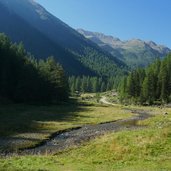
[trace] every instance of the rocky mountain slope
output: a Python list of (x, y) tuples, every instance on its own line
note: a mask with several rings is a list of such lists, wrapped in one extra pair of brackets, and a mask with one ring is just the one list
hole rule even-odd
[(105, 35), (101, 33), (86, 31), (82, 29), (78, 29), (77, 31), (83, 35), (88, 39), (89, 39), (100, 46), (103, 49), (110, 53), (115, 57), (123, 61), (132, 67), (143, 66), (145, 66), (152, 62), (157, 58), (161, 58), (167, 55), (171, 50), (167, 47), (160, 45), (158, 45), (152, 41), (145, 41), (138, 39), (134, 39), (126, 41), (123, 41), (118, 38), (117, 38), (110, 36)]

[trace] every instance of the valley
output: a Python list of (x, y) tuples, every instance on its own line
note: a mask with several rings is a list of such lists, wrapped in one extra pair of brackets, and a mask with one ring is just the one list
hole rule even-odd
[[(29, 168), (30, 161), (32, 170), (38, 170), (41, 168), (45, 170), (81, 170), (82, 167), (85, 170), (98, 170), (102, 168), (106, 170), (141, 170), (142, 165), (151, 170), (160, 170), (160, 168), (170, 169), (171, 168), (169, 155), (171, 151), (169, 143), (170, 143), (170, 133), (171, 129), (170, 124), (171, 120), (171, 109), (167, 107), (162, 108), (154, 107), (128, 106), (123, 106), (119, 104), (111, 105), (97, 103), (96, 99), (92, 98), (92, 94), (85, 95), (93, 99), (88, 102), (80, 99), (80, 103), (76, 108), (74, 104), (67, 105), (63, 108), (54, 106), (39, 107), (29, 106), (28, 107), (19, 105), (15, 111), (5, 109), (5, 106), (1, 106), (1, 114), (5, 120), (5, 118), (2, 111), (8, 111), (8, 117), (14, 115), (16, 120), (18, 120), (17, 113), (22, 113), (18, 116), (30, 117), (26, 120), (32, 119), (34, 127), (25, 129), (25, 132), (23, 128), (21, 133), (14, 129), (13, 132), (8, 132), (9, 130), (8, 125), (1, 123), (1, 132), (6, 133), (5, 137), (10, 137), (12, 157), (8, 159), (6, 158), (10, 153), (1, 152), (5, 149), (9, 149), (1, 145), (1, 150), (0, 169), (15, 170), (22, 170), (25, 168)], [(112, 128), (110, 132), (103, 128), (105, 124), (100, 124), (98, 130), (103, 129), (97, 133), (95, 128), (98, 123), (104, 123), (104, 122)], [(55, 131), (59, 131), (59, 134), (52, 138), (52, 142), (56, 144), (50, 146), (50, 142), (48, 140), (51, 134), (55, 135)], [(48, 149), (45, 142), (45, 150), (41, 146), (41, 141), (46, 140), (49, 147)], [(25, 150), (18, 150), (24, 148), (33, 147), (36, 145), (35, 149)], [(145, 113), (149, 113), (152, 117), (147, 118)], [(69, 128), (68, 133), (60, 131)], [(28, 123), (16, 123), (18, 126), (22, 124), (25, 125)], [(96, 131), (89, 134), (89, 129)], [(55, 142), (57, 137), (59, 137), (59, 142)], [(58, 145), (60, 151), (55, 151)], [(162, 161), (162, 165), (157, 165), (160, 161)], [(83, 131), (79, 136), (78, 132), (82, 130)], [(75, 127), (78, 128), (71, 130), (69, 129)], [(138, 114), (139, 112), (140, 116), (133, 116)], [(67, 137), (72, 139), (67, 141)], [(48, 121), (48, 118), (54, 121)], [(138, 151), (134, 150), (139, 147)], [(163, 114), (167, 112), (167, 116)], [(42, 152), (38, 151), (42, 148)], [(155, 157), (155, 161), (151, 159)], [(105, 134), (102, 132), (106, 130)], [(2, 156), (6, 157), (4, 160)], [(65, 148), (62, 148), (63, 144)]]
[(169, 24), (171, 3), (167, 0), (163, 3), (150, 0), (125, 2), (109, 0), (105, 1), (91, 0), (76, 1), (72, 0), (53, 1), (39, 0), (0, 0), (0, 171), (171, 171), (171, 67), (170, 22)]
[(7, 143), (1, 143), (2, 147), (4, 144), (8, 146), (4, 148), (6, 148), (13, 151), (18, 150), (21, 148), (30, 148), (35, 146), (45, 140), (53, 134), (59, 131), (59, 132), (63, 130), (81, 127), (81, 126), (89, 124), (92, 125), (101, 123), (106, 122), (110, 122), (129, 117), (133, 114), (127, 111), (121, 110), (122, 107), (118, 104), (115, 111), (111, 106), (102, 105), (97, 103), (93, 100), (89, 102), (83, 101), (79, 98), (78, 101), (71, 102), (67, 104), (57, 106), (49, 105), (45, 106), (23, 105), (12, 105), (7, 108), (5, 106), (1, 106), (1, 122), (2, 120), (1, 127), (1, 136), (7, 137), (6, 138)]

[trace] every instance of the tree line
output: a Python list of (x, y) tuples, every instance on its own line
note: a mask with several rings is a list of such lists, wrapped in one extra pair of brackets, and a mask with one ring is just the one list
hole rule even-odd
[(123, 79), (119, 87), (120, 97), (121, 101), (130, 103), (131, 102), (143, 104), (167, 103), (171, 101), (171, 54), (170, 54), (163, 60), (156, 60), (155, 62), (145, 69), (138, 69), (131, 72), (128, 76)]
[(50, 57), (45, 60), (36, 60), (32, 55), (27, 53), (22, 44), (23, 43), (17, 44), (13, 44), (10, 40), (6, 35), (1, 33), (0, 36), (0, 95), (0, 102), (6, 101), (15, 102), (53, 102), (66, 100), (68, 99), (69, 91), (67, 79), (65, 76), (63, 68), (57, 63), (55, 61), (53, 57)]
[(102, 77), (80, 76), (73, 76), (69, 77), (69, 85), (71, 94), (74, 94), (76, 92), (92, 92), (94, 93), (99, 92), (103, 92), (111, 90), (116, 88), (119, 82), (120, 77), (108, 77), (104, 78)]

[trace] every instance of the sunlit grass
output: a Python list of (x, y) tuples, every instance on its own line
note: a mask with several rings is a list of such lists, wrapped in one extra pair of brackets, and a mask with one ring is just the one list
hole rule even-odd
[[(28, 169), (37, 171), (41, 170), (56, 171), (60, 170), (73, 171), (114, 171), (153, 171), (167, 171), (171, 170), (171, 116), (170, 109), (165, 109), (169, 112), (167, 116), (163, 116), (162, 114), (157, 114), (145, 121), (142, 121), (141, 124), (145, 123), (147, 127), (143, 129), (137, 130), (127, 131), (123, 131), (115, 133), (111, 133), (100, 137), (95, 139), (90, 142), (85, 144), (81, 147), (65, 151), (54, 156), (36, 156), (14, 157), (4, 160), (0, 160), (0, 168), (8, 170), (16, 170), (21, 170)], [(159, 123), (160, 127), (157, 126)]]
[(20, 148), (24, 148), (33, 146), (39, 143), (43, 140), (48, 138), (51, 134), (60, 130), (77, 127), (88, 124), (94, 124), (116, 120), (129, 117), (132, 115), (130, 112), (122, 110), (122, 107), (119, 105), (114, 107), (110, 106), (101, 105), (96, 103), (89, 102), (85, 102), (81, 101), (81, 103), (55, 106), (44, 106), (22, 105), (16, 105), (0, 106), (0, 136), (9, 137), (13, 139), (22, 139), (22, 143), (18, 143), (18, 142), (8, 145), (8, 143), (6, 148), (18, 150), (16, 149)]
[[(138, 125), (145, 126), (141, 129), (128, 131), (127, 129), (116, 133), (109, 133), (84, 144), (80, 147), (67, 150), (54, 156), (46, 155), (48, 156), (31, 156), (11, 157), (7, 159), (0, 159), (0, 170), (11, 171), (19, 170), (50, 171), (123, 171), (167, 171), (171, 170), (171, 108), (148, 107), (136, 106), (104, 106), (94, 103), (90, 105), (82, 105), (80, 110), (76, 111), (72, 111), (74, 118), (69, 120), (62, 120), (58, 121), (50, 120), (34, 120), (33, 125), (35, 124), (38, 133), (38, 137), (43, 137), (39, 139), (45, 138), (44, 133), (47, 137), (50, 133), (59, 129), (64, 129), (68, 127), (72, 127), (89, 123), (93, 124), (128, 117), (132, 114), (130, 109), (135, 110), (137, 109), (149, 112), (153, 117), (149, 118), (149, 119), (137, 122)], [(69, 109), (60, 109), (56, 106), (54, 106), (45, 111), (40, 112), (40, 114), (48, 113), (52, 115), (56, 111), (55, 113), (58, 117), (61, 116), (61, 112)], [(33, 134), (30, 132), (25, 133), (19, 133), (14, 136), (27, 136), (27, 134)], [(39, 107), (36, 111), (40, 111)]]

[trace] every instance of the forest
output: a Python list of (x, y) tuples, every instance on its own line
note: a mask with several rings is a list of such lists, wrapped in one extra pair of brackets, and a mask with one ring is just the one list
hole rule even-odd
[(83, 92), (81, 93), (87, 92), (94, 93), (99, 92), (103, 92), (115, 89), (118, 87), (119, 82), (122, 77), (121, 76), (111, 77), (101, 77), (93, 76), (95, 77), (89, 76), (73, 76), (69, 77), (69, 84), (71, 95), (74, 95), (75, 92)]
[[(120, 101), (124, 103), (128, 103), (149, 104), (147, 105), (156, 104), (167, 103), (171, 101), (171, 53), (163, 60), (157, 60), (147, 68), (139, 68), (129, 73), (129, 75), (124, 77), (120, 74), (114, 77), (82, 76), (71, 76), (67, 77), (61, 65), (55, 61), (54, 57), (49, 57), (44, 60), (39, 60), (34, 58), (31, 54), (26, 52), (22, 43), (17, 44), (11, 42), (9, 38), (4, 34), (0, 33), (0, 57), (1, 61), (0, 66), (0, 101), (3, 102), (45, 102), (43, 103), (52, 102), (63, 101), (67, 100), (70, 94), (72, 95), (76, 92), (104, 92), (110, 90), (115, 89), (119, 90), (120, 94)], [(121, 77), (123, 79), (121, 82)]]
[(45, 60), (37, 60), (30, 54), (26, 52), (22, 43), (18, 44), (12, 43), (8, 37), (2, 33), (0, 35), (0, 93), (0, 100), (2, 103), (17, 102), (39, 102), (48, 103), (60, 101), (64, 101), (68, 99), (69, 92), (67, 79), (65, 75), (64, 71), (61, 65), (56, 62), (53, 57), (50, 57)]
[(120, 85), (119, 89), (120, 93), (120, 98), (121, 102), (128, 103), (135, 103), (151, 105), (154, 104), (158, 104), (167, 103), (171, 101), (171, 55), (170, 53), (167, 57), (162, 60), (156, 60), (155, 62), (145, 69), (141, 68), (135, 70), (131, 72), (128, 76), (123, 79), (121, 84)]

